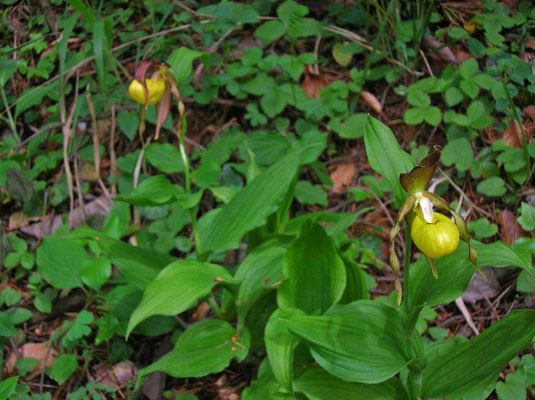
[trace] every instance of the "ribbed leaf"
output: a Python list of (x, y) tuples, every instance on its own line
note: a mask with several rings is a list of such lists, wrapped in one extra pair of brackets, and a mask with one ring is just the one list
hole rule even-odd
[(346, 400), (406, 400), (408, 396), (401, 382), (396, 377), (390, 380), (379, 384), (365, 384), (353, 382), (346, 382), (328, 373), (321, 368), (317, 367), (306, 372), (294, 382), (294, 391), (305, 394), (309, 400), (331, 400), (335, 399)]
[(205, 320), (187, 329), (179, 338), (173, 350), (151, 365), (139, 371), (139, 378), (135, 388), (140, 386), (145, 376), (155, 371), (161, 371), (175, 377), (198, 377), (219, 372), (226, 368), (234, 358), (241, 362), (248, 353), (249, 343), (249, 334), (245, 329), (241, 337), (237, 337), (235, 328), (225, 321), (217, 320)]
[(257, 299), (268, 291), (275, 289), (277, 283), (281, 281), (284, 277), (282, 271), (284, 256), (286, 252), (286, 248), (278, 241), (269, 241), (255, 249), (254, 251), (247, 255), (238, 268), (234, 278), (241, 281), (238, 296), (239, 300), (238, 313), (245, 313), (254, 303)]
[(300, 339), (288, 331), (281, 318), (285, 317), (289, 317), (296, 312), (296, 315), (303, 315), (305, 314), (294, 309), (294, 312), (279, 309), (273, 313), (266, 326), (265, 337), (266, 351), (267, 351), (272, 372), (277, 380), (287, 391), (292, 392), (294, 356), (294, 351)]
[(322, 316), (293, 316), (285, 319), (285, 324), (291, 332), (308, 342), (314, 359), (328, 372), (346, 381), (369, 383), (381, 383), (392, 377), (407, 365), (410, 360), (407, 353), (408, 349), (399, 312), (395, 309), (375, 301), (365, 300), (360, 300), (350, 304), (335, 306)]
[(279, 288), (277, 300), (281, 308), (298, 308), (309, 314), (321, 314), (340, 300), (343, 294), (346, 284), (346, 271), (344, 263), (338, 254), (336, 247), (333, 240), (318, 223), (309, 220), (303, 225), (300, 236), (289, 247), (284, 259), (283, 270), (286, 280)]
[(400, 174), (410, 171), (416, 164), (411, 156), (401, 149), (395, 137), (390, 129), (379, 121), (369, 116), (368, 116), (364, 138), (367, 156), (371, 167), (378, 173), (385, 177), (388, 181), (393, 191), (398, 208), (402, 204), (406, 197), (406, 193), (401, 186), (399, 179)]
[[(460, 242), (458, 249), (453, 253), (440, 259), (435, 260), (436, 267), (439, 279), (435, 279), (423, 256), (410, 267), (411, 297), (413, 307), (428, 305), (433, 306), (452, 301), (463, 294), (467, 287), (472, 276), (476, 271), (468, 258), (468, 248), (464, 242)], [(500, 242), (486, 244), (470, 241), (478, 254), (478, 264), (479, 268), (489, 266), (496, 267), (515, 266), (513, 267), (529, 268), (521, 258), (508, 246)]]
[(242, 238), (247, 232), (264, 224), (267, 216), (275, 211), (276, 206), (288, 189), (297, 170), (300, 152), (289, 154), (264, 171), (240, 191), (215, 215), (207, 214), (207, 218), (201, 218), (199, 224), (201, 244), (204, 251), (222, 251), (238, 247)]
[(101, 236), (98, 236), (98, 242), (99, 246), (112, 263), (120, 268), (126, 279), (140, 289), (144, 289), (148, 283), (154, 280), (162, 268), (174, 261), (175, 259), (169, 255), (160, 253), (152, 249), (133, 246), (125, 242)]
[(497, 377), (500, 372), (514, 356), (524, 349), (531, 343), (535, 330), (535, 311), (529, 310), (518, 310), (512, 312), (506, 317), (473, 339), (454, 347), (448, 352), (444, 354), (433, 353), (426, 356), (427, 364), (423, 374), (423, 398), (429, 397), (434, 398), (455, 397), (467, 392), (475, 385), (491, 377)]
[(147, 286), (141, 302), (132, 314), (128, 325), (126, 338), (135, 326), (152, 315), (164, 315), (169, 316), (181, 313), (196, 304), (198, 300), (208, 295), (213, 287), (220, 282), (232, 280), (232, 276), (222, 267), (218, 265), (200, 262), (192, 259), (187, 259), (174, 262), (165, 267), (151, 283)]

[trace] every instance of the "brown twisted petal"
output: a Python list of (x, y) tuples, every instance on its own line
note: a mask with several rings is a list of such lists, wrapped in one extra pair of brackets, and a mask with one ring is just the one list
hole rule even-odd
[(416, 193), (421, 192), (426, 188), (433, 176), (437, 165), (440, 159), (441, 149), (439, 145), (434, 145), (427, 156), (415, 167), (409, 172), (400, 174), (400, 182), (404, 190), (410, 193)]

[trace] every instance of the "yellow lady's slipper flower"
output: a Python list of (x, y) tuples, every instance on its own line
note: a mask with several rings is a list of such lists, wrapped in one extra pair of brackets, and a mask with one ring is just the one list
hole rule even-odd
[[(149, 99), (147, 104), (152, 105), (158, 103), (162, 98), (164, 94), (166, 87), (165, 83), (163, 79), (153, 80), (149, 78), (145, 80), (146, 85), (149, 93)], [(134, 79), (129, 86), (128, 90), (129, 94), (133, 100), (140, 104), (146, 104), (146, 92), (144, 87), (140, 81)]]
[(421, 212), (417, 212), (412, 222), (411, 229), (411, 237), (416, 246), (421, 250), (423, 254), (432, 259), (437, 259), (452, 253), (457, 249), (459, 243), (460, 235), (459, 231), (455, 223), (450, 219), (444, 215), (439, 213), (435, 213), (431, 222), (427, 222), (424, 216)]

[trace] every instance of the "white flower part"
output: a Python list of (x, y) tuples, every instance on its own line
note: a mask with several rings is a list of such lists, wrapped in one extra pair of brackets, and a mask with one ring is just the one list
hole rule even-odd
[(428, 223), (432, 223), (434, 219), (434, 215), (433, 206), (430, 200), (423, 196), (419, 199), (419, 204), (425, 221)]

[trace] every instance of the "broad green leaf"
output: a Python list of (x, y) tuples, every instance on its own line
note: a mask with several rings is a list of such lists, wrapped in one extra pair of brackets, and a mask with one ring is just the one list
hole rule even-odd
[(24, 376), (28, 373), (36, 368), (40, 361), (40, 360), (30, 357), (22, 357), (24, 358), (19, 358), (16, 363), (16, 367), (20, 375)]
[(494, 176), (481, 181), (477, 186), (477, 191), (482, 194), (486, 196), (493, 197), (498, 197), (503, 196), (506, 192), (505, 181), (500, 177)]
[(207, 214), (206, 218), (201, 218), (199, 222), (200, 240), (203, 251), (222, 251), (238, 247), (243, 236), (248, 232), (264, 224), (267, 216), (275, 211), (277, 203), (281, 200), (292, 182), (298, 167), (300, 151), (290, 153), (265, 170), (241, 190), (216, 214)]
[(213, 319), (200, 322), (188, 328), (179, 338), (173, 350), (149, 366), (139, 371), (139, 378), (136, 386), (136, 390), (147, 375), (155, 371), (162, 371), (174, 377), (199, 377), (222, 371), (229, 365), (231, 360), (235, 358), (239, 361), (243, 361), (248, 352), (250, 338), (246, 329), (238, 338), (236, 330), (228, 322)]
[(350, 47), (348, 42), (344, 42), (342, 43), (336, 43), (332, 49), (332, 53), (333, 57), (338, 64), (343, 67), (347, 67), (351, 62), (354, 55), (349, 51)]
[(407, 109), (404, 114), (404, 122), (409, 125), (416, 125), (422, 123), (426, 114), (427, 110), (426, 108), (416, 107), (412, 107), (414, 108)]
[(116, 196), (115, 200), (126, 202), (133, 205), (146, 207), (149, 206), (155, 206), (167, 204), (177, 201), (177, 198), (181, 196), (184, 192), (183, 188), (179, 186), (170, 183), (164, 176), (156, 175), (146, 179), (135, 189), (128, 195), (120, 195)]
[(366, 123), (368, 116), (364, 113), (357, 113), (351, 115), (341, 126), (338, 133), (341, 138), (348, 139), (356, 139), (361, 138), (364, 136), (366, 128)]
[(272, 20), (266, 22), (256, 29), (254, 33), (254, 37), (260, 39), (263, 43), (267, 45), (276, 39), (280, 37), (285, 33), (286, 29), (285, 25), (279, 20)]
[(131, 283), (140, 289), (144, 289), (148, 283), (152, 281), (164, 267), (175, 260), (172, 256), (160, 253), (154, 250), (131, 245), (123, 241), (103, 236), (98, 232), (86, 227), (81, 227), (68, 235), (68, 237), (85, 239), (90, 238), (95, 240), (105, 256), (116, 266), (120, 268), (126, 279)]
[(11, 337), (15, 336), (16, 332), (16, 329), (14, 325), (10, 314), (6, 313), (0, 312), (0, 336), (7, 337)]
[(183, 162), (177, 147), (167, 143), (152, 143), (146, 148), (145, 153), (147, 160), (155, 167), (165, 173), (173, 173), (182, 172), (184, 168)]
[(406, 344), (405, 333), (399, 313), (396, 309), (375, 301), (365, 300), (361, 300), (345, 305), (337, 305), (321, 316), (293, 316), (284, 322), (291, 332), (308, 342), (314, 359), (326, 370), (331, 374), (343, 380), (352, 382), (375, 383), (383, 382), (392, 377), (400, 371), (409, 363), (408, 348)]
[(139, 128), (140, 121), (138, 113), (134, 111), (125, 111), (123, 110), (118, 113), (117, 117), (117, 121), (120, 128), (127, 137), (132, 141)]
[(307, 371), (294, 382), (294, 391), (305, 394), (310, 400), (380, 400), (404, 400), (409, 397), (400, 381), (394, 377), (388, 381), (377, 384), (366, 384), (354, 382), (348, 382), (340, 379), (328, 373), (319, 367), (316, 367)]
[(365, 299), (370, 298), (367, 290), (366, 279), (364, 273), (361, 268), (352, 258), (341, 255), (345, 265), (347, 281), (345, 290), (342, 299), (340, 300), (340, 304), (345, 304), (350, 303), (356, 300)]
[(527, 203), (523, 202), (521, 204), (521, 216), (517, 220), (524, 230), (529, 231), (535, 229), (535, 207)]
[(445, 100), (449, 107), (452, 107), (456, 105), (462, 101), (463, 97), (463, 96), (459, 89), (453, 86), (447, 89), (445, 93)]
[(8, 378), (0, 382), (0, 400), (8, 400), (10, 395), (15, 391), (19, 377), (15, 375), (15, 377)]
[(288, 331), (287, 327), (284, 324), (282, 318), (289, 317), (294, 314), (299, 315), (305, 314), (296, 310), (288, 311), (277, 309), (271, 316), (266, 326), (265, 333), (265, 341), (266, 349), (273, 374), (282, 387), (292, 393), (294, 354), (295, 348), (299, 342), (299, 338)]
[(407, 195), (401, 186), (399, 179), (399, 175), (410, 171), (416, 164), (411, 156), (401, 149), (395, 137), (389, 128), (374, 118), (368, 117), (364, 139), (365, 139), (366, 152), (371, 166), (375, 171), (385, 177), (389, 183), (393, 191), (396, 201), (397, 207), (401, 206)]
[(459, 71), (461, 75), (464, 79), (468, 79), (476, 74), (479, 70), (477, 61), (473, 58), (469, 58), (460, 65), (459, 70)]
[(473, 153), (471, 145), (469, 141), (465, 138), (459, 138), (448, 142), (442, 151), (441, 160), (445, 166), (449, 166), (454, 165), (458, 171), (465, 171), (469, 169), (472, 165), (473, 159)]
[(283, 111), (287, 104), (287, 97), (286, 93), (281, 90), (276, 86), (274, 89), (264, 94), (260, 100), (260, 104), (263, 112), (270, 118), (273, 118)]
[(16, 60), (10, 59), (6, 56), (2, 56), (0, 59), (0, 87), (4, 88), (6, 84), (9, 79), (17, 69), (18, 65), (18, 61)]
[[(410, 293), (413, 307), (433, 306), (452, 301), (463, 294), (467, 287), (472, 276), (476, 271), (468, 258), (468, 248), (464, 242), (460, 242), (458, 249), (453, 253), (440, 259), (434, 260), (439, 278), (435, 279), (424, 257), (420, 257), (415, 263), (410, 266)], [(529, 268), (519, 255), (506, 245), (500, 242), (495, 242), (491, 244), (483, 244), (472, 240), (471, 244), (478, 253), (478, 267), (504, 267), (509, 266), (525, 268)]]
[(445, 354), (436, 355), (432, 354), (427, 355), (427, 365), (423, 372), (422, 383), (422, 397), (441, 398), (458, 396), (470, 390), (472, 386), (489, 377), (497, 377), (502, 369), (511, 359), (531, 343), (535, 330), (535, 311), (529, 310), (515, 310), (503, 319), (473, 339), (456, 346)]
[[(496, 376), (488, 376), (473, 385), (470, 389), (459, 395), (448, 397), (448, 400), (485, 400), (495, 387), (496, 381)], [(431, 343), (425, 347), (425, 353), (424, 358), (432, 357), (436, 359), (449, 353), (450, 351), (458, 346), (462, 345), (469, 340), (464, 337), (456, 336), (446, 340), (441, 340)]]
[(426, 112), (424, 116), (424, 119), (429, 125), (436, 126), (438, 125), (440, 121), (442, 116), (442, 112), (441, 111), (438, 107), (434, 106), (431, 106), (426, 108)]
[(91, 288), (97, 291), (107, 282), (111, 275), (112, 269), (110, 261), (106, 258), (98, 258), (90, 259), (85, 263), (81, 272), (81, 277), (84, 283)]
[(174, 262), (165, 267), (151, 283), (146, 288), (141, 302), (132, 314), (128, 326), (126, 338), (135, 326), (152, 315), (164, 315), (169, 316), (181, 313), (196, 304), (198, 300), (208, 295), (214, 286), (223, 281), (230, 281), (232, 277), (223, 267), (213, 264), (205, 263), (191, 259), (187, 259)]
[(193, 62), (198, 58), (204, 56), (205, 53), (193, 50), (186, 47), (181, 47), (172, 52), (167, 61), (170, 66), (170, 70), (173, 74), (177, 85), (179, 85), (191, 74)]
[(62, 354), (57, 357), (51, 369), (51, 375), (54, 380), (60, 385), (61, 385), (73, 374), (76, 369), (77, 365), (77, 357), (73, 354)]
[(328, 203), (327, 197), (327, 193), (320, 186), (314, 185), (308, 180), (301, 180), (297, 182), (295, 190), (295, 196), (296, 200), (303, 204), (315, 204), (320, 205), (326, 207)]
[(282, 273), (284, 256), (287, 250), (283, 244), (276, 241), (269, 241), (254, 249), (254, 251), (248, 254), (239, 266), (235, 274), (235, 279), (241, 281), (238, 296), (239, 300), (238, 313), (244, 313), (252, 306), (257, 299), (267, 292), (275, 289), (276, 285), (285, 278)]
[(338, 254), (334, 242), (318, 223), (308, 220), (303, 226), (300, 235), (288, 249), (284, 260), (283, 269), (286, 280), (278, 289), (277, 298), (280, 308), (298, 308), (309, 314), (321, 314), (340, 300), (343, 294), (346, 284), (345, 266)]
[(76, 241), (52, 236), (46, 236), (36, 252), (36, 262), (40, 272), (46, 281), (49, 281), (55, 288), (64, 289), (78, 287), (82, 286), (81, 272), (85, 263), (88, 259), (88, 255), (82, 247)]

